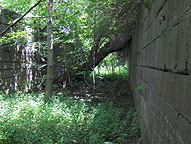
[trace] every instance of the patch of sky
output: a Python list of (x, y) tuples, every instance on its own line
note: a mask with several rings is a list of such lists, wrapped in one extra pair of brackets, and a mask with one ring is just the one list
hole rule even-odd
[(69, 28), (67, 27), (60, 26), (60, 31), (65, 33), (66, 34), (70, 33), (69, 32)]

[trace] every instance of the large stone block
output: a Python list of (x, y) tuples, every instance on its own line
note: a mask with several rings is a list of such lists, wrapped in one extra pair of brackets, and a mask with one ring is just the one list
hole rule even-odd
[[(186, 46), (188, 46), (187, 50), (188, 48), (188, 73), (191, 74), (191, 17), (190, 15), (189, 22), (189, 26), (188, 30), (189, 32), (188, 41), (188, 45)], [(190, 11), (190, 13), (191, 13), (191, 12)]]
[[(161, 97), (163, 97), (169, 104), (170, 105), (174, 108), (180, 111), (185, 111), (185, 107), (184, 109), (185, 103), (181, 102), (185, 99), (187, 97), (185, 93), (186, 93), (187, 87), (188, 89), (187, 84), (189, 87), (188, 81), (188, 77), (183, 75), (173, 74), (175, 73), (165, 72), (167, 73), (163, 73), (161, 85), (162, 85), (161, 88), (160, 93), (161, 91)], [(188, 92), (187, 93), (189, 96)]]
[(178, 125), (177, 123), (176, 130), (176, 143), (190, 144), (191, 142), (190, 133), (191, 135), (191, 126), (190, 122), (187, 121), (184, 117), (185, 116), (179, 115), (177, 119)]
[(147, 89), (147, 95), (145, 100), (146, 100), (149, 107), (153, 112), (153, 115), (155, 115), (154, 119), (158, 116), (155, 116), (157, 115), (158, 107), (158, 100), (160, 96), (156, 92), (152, 87), (148, 85), (146, 89)]
[(159, 65), (160, 69), (165, 70), (166, 70), (166, 64), (168, 56), (168, 51), (167, 47), (168, 49), (167, 45), (166, 41), (167, 43), (167, 36), (166, 35), (162, 35), (159, 45), (160, 45), (161, 52), (160, 59), (160, 67)]
[(151, 24), (152, 34), (151, 41), (153, 41), (160, 37), (162, 34), (160, 23), (160, 18), (156, 15), (156, 11), (154, 14), (155, 16), (152, 20), (152, 26)]
[[(157, 121), (157, 134), (158, 138), (160, 141), (160, 143), (164, 143), (173, 144), (173, 139), (175, 134), (175, 130), (174, 130), (177, 124), (176, 121), (177, 116), (177, 112), (170, 106), (166, 100), (161, 97), (159, 97), (158, 102), (158, 108)], [(157, 141), (156, 142), (157, 144)]]
[(152, 88), (159, 96), (161, 87), (162, 74), (163, 72), (159, 70), (153, 69), (152, 68), (151, 72), (150, 76), (151, 75), (149, 82), (149, 86), (150, 84)]
[(156, 46), (156, 41), (154, 41), (151, 43), (150, 52), (151, 50), (150, 55), (151, 53), (150, 58), (150, 64), (149, 62), (150, 67), (154, 67), (155, 56)]
[(168, 76), (169, 76), (169, 73), (167, 72), (163, 72), (161, 76), (161, 88), (159, 93), (161, 97), (166, 98), (168, 94), (168, 91), (169, 85), (171, 81)]
[(173, 27), (167, 34), (168, 35), (167, 40), (167, 45), (166, 49), (167, 47), (166, 51), (168, 56), (167, 59), (166, 64), (166, 68), (171, 71), (174, 71), (176, 69), (177, 65), (177, 57), (178, 53), (177, 46), (177, 26)]
[(158, 69), (162, 69), (162, 66), (160, 65), (164, 65), (162, 63), (162, 48), (161, 37), (160, 37), (156, 39), (155, 42), (154, 58), (154, 63), (153, 67)]
[(189, 20), (185, 20), (181, 22), (178, 26), (178, 30), (177, 45), (177, 64), (176, 71), (180, 73), (185, 73), (187, 72), (188, 56), (189, 58), (188, 48), (189, 50), (188, 46), (189, 30), (188, 32), (189, 26)]
[(21, 64), (17, 63), (7, 62), (1, 62), (0, 60), (0, 70), (2, 70), (15, 69), (20, 68)]
[(185, 83), (182, 83), (182, 87), (180, 84), (181, 87), (179, 87), (180, 91), (182, 88), (182, 95), (180, 95), (181, 99), (182, 107), (180, 112), (187, 118), (190, 123), (191, 123), (191, 76), (184, 76), (183, 79)]
[(182, 0), (178, 2), (174, 2), (175, 5), (174, 14), (177, 18), (186, 18), (183, 16), (187, 15), (188, 10), (190, 9), (191, 1), (189, 0)]
[(165, 16), (165, 20), (167, 24), (168, 28), (169, 28), (173, 27), (174, 23), (177, 23), (178, 18), (176, 14), (178, 13), (176, 11), (178, 2), (176, 2), (169, 0), (171, 1), (167, 0), (169, 1), (166, 1), (165, 8), (165, 13), (161, 14), (164, 16)]
[(149, 34), (148, 29), (144, 31), (143, 31), (142, 36), (141, 40), (142, 38), (142, 43), (141, 47), (144, 48), (146, 48), (147, 47), (149, 43), (148, 40), (148, 36)]
[[(143, 95), (134, 90), (133, 96), (136, 100), (136, 105), (143, 130), (143, 144), (154, 143), (174, 144), (175, 143), (191, 143), (190, 138), (191, 109), (191, 47), (191, 0), (185, 0), (178, 2), (171, 0), (164, 1), (162, 0), (154, 0), (151, 9), (142, 9), (143, 13), (139, 18), (139, 22), (143, 21), (135, 32), (137, 37), (133, 40), (135, 44), (139, 41), (138, 47), (141, 50), (138, 61), (134, 60), (133, 63), (136, 65), (143, 65), (133, 73), (133, 76), (136, 80), (135, 88), (142, 85)], [(153, 15), (154, 11), (159, 12)]]
[(151, 64), (151, 50), (152, 48), (150, 44), (145, 48), (146, 56), (145, 61), (145, 63), (146, 61), (145, 66), (149, 66), (150, 68)]

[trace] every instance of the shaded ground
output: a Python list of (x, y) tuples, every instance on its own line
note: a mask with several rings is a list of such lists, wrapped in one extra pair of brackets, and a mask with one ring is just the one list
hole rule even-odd
[[(64, 90), (64, 95), (68, 95), (71, 96), (77, 100), (83, 100), (97, 105), (99, 103), (103, 102), (112, 101), (115, 105), (117, 107), (123, 109), (124, 113), (124, 118), (131, 108), (135, 112), (129, 86), (129, 82), (127, 79), (112, 77), (111, 77), (102, 78), (102, 79), (98, 78), (96, 80), (96, 89), (93, 93), (90, 83), (88, 87), (86, 84), (88, 83), (87, 81), (85, 85), (77, 85), (74, 89), (73, 87), (72, 94), (70, 91)], [(140, 138), (140, 135), (135, 135), (137, 136), (132, 136), (132, 139), (130, 143), (134, 143), (138, 144), (137, 140)]]
[(94, 95), (89, 83), (89, 86), (85, 85), (82, 84), (81, 86), (79, 85), (75, 86), (72, 90), (63, 89), (61, 93), (64, 95), (68, 95), (73, 97), (76, 99), (82, 99), (86, 101), (97, 103), (102, 102), (109, 100), (113, 101), (116, 105), (117, 107), (124, 108), (128, 111), (129, 109), (133, 108), (133, 103), (130, 91), (129, 84), (128, 80), (124, 79), (116, 78), (104, 78), (104, 80), (97, 79), (96, 82), (96, 88), (94, 92)]

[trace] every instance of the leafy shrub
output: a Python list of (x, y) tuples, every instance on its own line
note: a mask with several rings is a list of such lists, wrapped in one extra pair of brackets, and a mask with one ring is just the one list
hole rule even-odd
[(10, 95), (0, 94), (0, 105), (1, 109), (0, 114), (0, 143), (67, 143), (90, 143), (94, 144), (101, 143), (108, 141), (116, 143), (130, 143), (139, 133), (139, 127), (136, 116), (136, 113), (131, 110), (126, 114), (124, 114), (123, 110), (115, 107), (112, 102), (100, 103), (96, 106), (81, 100), (77, 101), (72, 98), (68, 98), (61, 101), (59, 97), (55, 95), (51, 103), (44, 103), (43, 98), (43, 94), (33, 95), (35, 94), (14, 94)]

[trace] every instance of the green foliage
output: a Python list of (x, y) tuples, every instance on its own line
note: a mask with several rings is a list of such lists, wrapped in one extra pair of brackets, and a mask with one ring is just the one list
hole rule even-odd
[(128, 68), (127, 70), (128, 64), (127, 60), (125, 57), (124, 59), (121, 57), (116, 53), (112, 53), (110, 54), (101, 62), (99, 64), (95, 69), (95, 72), (99, 75), (103, 75), (101, 76), (105, 75), (110, 74), (108, 75), (112, 74), (118, 76), (116, 75), (127, 77), (128, 73), (127, 72)]
[[(121, 42), (121, 39), (129, 37), (125, 35), (131, 32), (127, 32), (127, 28), (131, 29), (131, 25), (133, 22), (137, 10), (133, 7), (139, 3), (128, 0), (104, 0), (100, 1), (96, 0), (72, 0), (68, 1), (64, 0), (58, 0), (54, 1), (53, 10), (53, 29), (54, 47), (58, 51), (54, 52), (58, 54), (54, 60), (58, 59), (59, 63), (59, 69), (61, 73), (65, 76), (64, 79), (73, 79), (71, 78), (74, 74), (75, 76), (74, 72), (81, 72), (82, 70), (86, 71), (91, 66), (87, 63), (91, 61), (92, 50), (97, 43), (98, 47), (96, 51), (96, 56), (102, 50), (107, 50), (110, 48), (104, 49), (104, 45), (109, 42), (115, 43), (117, 38), (120, 38), (119, 42)], [(17, 41), (19, 37), (25, 39), (30, 38), (34, 40), (33, 47), (34, 59), (36, 62), (34, 66), (36, 71), (40, 71), (41, 79), (45, 72), (45, 64), (47, 60), (47, 44), (46, 39), (47, 11), (46, 7), (47, 5), (47, 1), (43, 1), (36, 7), (21, 21), (19, 23), (21, 30), (17, 31), (16, 29), (11, 30), (12, 36), (6, 35), (2, 41), (9, 40), (6, 38), (12, 38), (13, 41)], [(116, 73), (114, 72), (123, 73), (125, 70), (124, 66), (128, 66), (126, 60), (120, 59), (122, 56), (115, 53), (104, 60), (99, 66), (100, 67), (105, 66), (108, 73)], [(13, 0), (2, 1), (3, 6), (19, 14), (19, 16), (26, 12), (29, 8), (28, 5), (33, 5), (39, 0), (29, 0), (27, 1), (23, 0), (19, 0), (11, 1)], [(22, 31), (25, 27), (33, 29), (32, 34), (26, 33), (23, 37)], [(43, 80), (38, 80), (40, 85)], [(100, 40), (95, 40), (99, 37), (101, 37)]]
[(156, 16), (160, 16), (159, 15), (160, 12), (156, 11), (158, 12), (155, 12)]
[(13, 0), (15, 1), (11, 0), (3, 0), (0, 2), (0, 6), (1, 5), (5, 8), (7, 8), (12, 11), (16, 12), (18, 14), (22, 14), (27, 11), (29, 5), (31, 5), (33, 1), (31, 0)]
[(143, 92), (142, 86), (140, 86), (136, 88), (137, 92), (143, 96), (144, 93)]
[(139, 49), (135, 49), (134, 52), (136, 54), (140, 54), (140, 50)]
[(153, 8), (152, 7), (152, 5), (150, 0), (144, 0), (144, 6), (149, 9)]
[(135, 137), (140, 134), (138, 122), (136, 117), (136, 113), (131, 109), (126, 115), (122, 109), (116, 108), (112, 102), (100, 103), (97, 105), (91, 105), (91, 104), (81, 100), (77, 101), (72, 98), (66, 98), (64, 99), (60, 96), (54, 96), (51, 102), (45, 104), (43, 100), (43, 94), (13, 94), (7, 95), (0, 93), (0, 105), (1, 109), (0, 114), (0, 143), (102, 143), (108, 141), (116, 143), (129, 143), (133, 141), (133, 137)]
[(23, 46), (26, 46), (27, 40), (26, 40), (29, 36), (25, 33), (27, 32), (23, 32), (17, 31), (18, 32), (7, 33), (6, 36), (4, 36), (0, 38), (0, 45), (4, 44), (13, 43), (16, 45), (21, 46), (19, 45)]
[[(53, 24), (54, 42), (54, 46), (63, 49), (60, 54), (57, 58), (60, 62), (63, 62), (63, 69), (69, 70), (70, 72), (80, 67), (89, 60), (87, 59), (91, 54), (91, 50), (95, 44), (95, 38), (101, 35), (101, 40), (96, 42), (99, 43), (99, 47), (98, 51), (105, 46), (103, 45), (115, 38), (117, 34), (122, 35), (126, 30), (129, 19), (135, 19), (130, 14), (134, 13), (132, 8), (129, 7), (129, 0), (105, 0), (101, 1), (93, 0), (82, 0), (78, 1), (76, 0), (64, 1), (58, 0), (54, 2), (53, 9)], [(28, 26), (34, 30), (33, 34), (37, 51), (34, 51), (34, 53), (46, 61), (46, 35), (47, 13), (46, 4), (47, 6), (47, 1), (42, 1), (39, 5), (32, 10), (31, 13), (26, 16), (24, 20), (19, 23), (23, 28)], [(17, 0), (13, 1), (11, 0), (7, 0), (0, 3), (5, 7), (21, 15), (27, 11), (29, 5), (33, 5), (39, 0)], [(17, 35), (14, 35), (11, 37), (16, 39)], [(11, 31), (17, 33), (16, 29)], [(2, 40), (6, 40), (8, 36), (7, 36)], [(127, 20), (127, 15), (129, 17)], [(24, 37), (27, 38), (27, 35)]]

